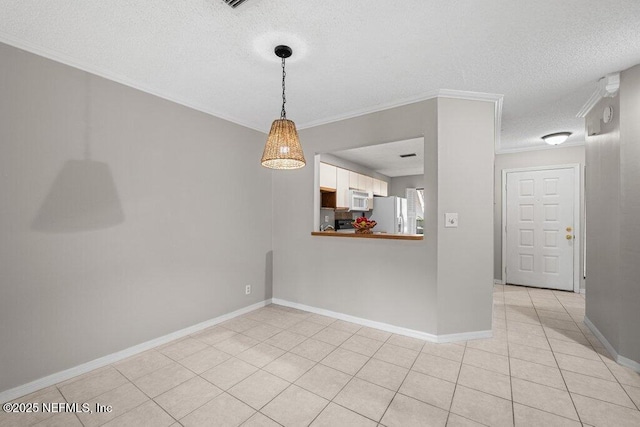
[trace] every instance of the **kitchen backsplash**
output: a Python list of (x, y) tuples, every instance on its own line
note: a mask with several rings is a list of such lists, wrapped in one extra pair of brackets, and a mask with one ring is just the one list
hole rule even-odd
[(340, 220), (353, 219), (353, 212), (343, 211), (336, 211), (335, 214), (335, 218), (336, 220)]

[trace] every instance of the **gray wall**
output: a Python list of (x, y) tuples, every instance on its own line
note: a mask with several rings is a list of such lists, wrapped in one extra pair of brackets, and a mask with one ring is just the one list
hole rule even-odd
[(614, 98), (606, 98), (593, 108), (586, 119), (588, 129), (593, 122), (601, 120), (603, 108), (608, 104), (614, 107), (614, 118), (610, 124), (601, 123), (601, 134), (587, 137), (586, 154), (586, 193), (587, 241), (586, 316), (598, 329), (621, 356), (640, 363), (640, 309), (640, 290), (638, 279), (640, 275), (640, 189), (640, 127), (637, 120), (640, 115), (640, 65), (622, 72), (619, 95)]
[[(271, 203), (271, 173), (259, 165), (265, 135), (22, 51), (0, 43), (0, 347), (0, 392), (8, 389), (244, 307), (270, 297)], [(94, 162), (81, 161), (87, 142)], [(252, 284), (254, 293), (244, 296), (244, 285)]]
[(391, 179), (388, 194), (389, 196), (406, 197), (406, 188), (422, 188), (424, 184), (424, 175), (407, 175), (409, 176), (393, 177)]
[[(588, 233), (586, 243), (586, 257), (587, 269), (586, 286), (588, 290), (586, 301), (586, 315), (614, 347), (619, 349), (618, 326), (619, 276), (620, 244), (620, 112), (619, 97), (602, 99), (593, 109), (586, 118), (587, 123), (601, 120), (601, 133), (586, 138), (586, 217)], [(612, 122), (604, 124), (601, 119), (604, 105), (612, 105), (615, 112)]]
[(273, 175), (274, 214), (273, 219), (273, 287), (274, 297), (355, 316), (432, 333), (436, 333), (436, 251), (437, 239), (435, 213), (437, 190), (437, 123), (436, 118), (437, 100), (422, 102), (299, 131), (306, 159), (313, 159), (315, 154), (425, 136), (426, 169), (432, 172), (425, 180), (426, 196), (432, 209), (425, 225), (425, 239), (421, 241), (350, 239), (310, 236), (313, 226), (314, 169), (310, 167)]
[(620, 182), (621, 186), (620, 197), (620, 225), (621, 229), (620, 244), (620, 308), (619, 335), (620, 341), (618, 353), (640, 364), (640, 177), (640, 64), (622, 73), (620, 93), (620, 133), (621, 137), (620, 152)]
[[(425, 237), (423, 241), (344, 239), (310, 236), (313, 227), (313, 191), (314, 171), (310, 168), (274, 175), (274, 297), (299, 303), (434, 334), (487, 330), (491, 328), (493, 268), (493, 183), (494, 105), (490, 103), (438, 98), (300, 131), (300, 135), (307, 159), (319, 153), (425, 136), (425, 173), (423, 185), (425, 189)], [(444, 229), (444, 212), (460, 212), (465, 225), (456, 230)]]
[[(548, 166), (570, 164), (580, 164), (581, 174), (580, 209), (582, 229), (580, 234), (584, 237), (584, 208), (585, 204), (584, 189), (584, 183), (585, 147), (583, 145), (568, 147), (556, 147), (549, 149), (516, 153), (500, 154), (495, 156), (494, 196), (495, 200), (494, 207), (494, 278), (498, 280), (502, 279), (502, 180), (502, 170), (509, 169)], [(580, 287), (584, 289), (583, 267), (584, 249), (584, 239), (582, 237), (580, 251)]]
[[(438, 104), (438, 186), (437, 209), (438, 233), (438, 334), (447, 334), (474, 331), (491, 330), (493, 281), (493, 181), (495, 134), (494, 127), (495, 104), (487, 102), (440, 98)], [(459, 228), (444, 228), (444, 217), (447, 212), (459, 213)]]

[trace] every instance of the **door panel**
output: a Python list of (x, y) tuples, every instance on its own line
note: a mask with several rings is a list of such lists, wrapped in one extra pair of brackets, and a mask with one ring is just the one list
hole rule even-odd
[(574, 230), (574, 184), (574, 170), (568, 168), (536, 171), (510, 172), (506, 174), (507, 187), (506, 194), (506, 260), (506, 283), (567, 290), (574, 290), (574, 235), (568, 230)]

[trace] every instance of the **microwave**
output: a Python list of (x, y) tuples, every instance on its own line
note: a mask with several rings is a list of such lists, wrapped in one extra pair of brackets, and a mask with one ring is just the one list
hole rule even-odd
[(349, 211), (355, 211), (362, 212), (370, 210), (369, 201), (369, 193), (367, 192), (355, 190), (349, 190)]

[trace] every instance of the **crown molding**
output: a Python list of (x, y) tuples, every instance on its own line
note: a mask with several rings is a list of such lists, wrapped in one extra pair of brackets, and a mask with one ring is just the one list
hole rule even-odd
[(494, 152), (498, 152), (501, 148), (501, 127), (503, 103), (503, 96), (495, 104), (496, 108), (495, 113), (495, 145)]
[(480, 92), (466, 91), (455, 90), (447, 89), (440, 89), (437, 94), (437, 97), (450, 98), (456, 99), (471, 100), (491, 102), (502, 102), (504, 95), (500, 94), (496, 94)]
[(501, 121), (502, 105), (503, 95), (478, 92), (443, 89), (433, 91), (391, 102), (380, 104), (373, 107), (367, 107), (313, 121), (298, 124), (298, 129), (307, 129), (318, 126), (358, 117), (382, 111), (436, 98), (447, 98), (469, 100), (491, 102), (501, 105), (495, 110), (500, 113), (499, 116)]
[(405, 98), (401, 100), (377, 105), (373, 107), (367, 107), (351, 111), (343, 114), (339, 114), (316, 120), (299, 124), (297, 126), (299, 130), (311, 128), (344, 120), (360, 117), (365, 115), (382, 111), (411, 104), (436, 98), (438, 97), (439, 91), (434, 91), (416, 96)]
[(353, 111), (298, 125), (299, 130), (305, 129), (349, 119), (363, 116), (369, 114), (403, 106), (436, 98), (446, 98), (490, 102), (495, 104), (494, 124), (495, 140), (495, 148), (496, 154), (500, 149), (501, 139), (501, 127), (503, 103), (504, 95), (479, 92), (465, 91), (446, 89), (442, 89), (434, 91), (392, 102)]
[[(240, 119), (195, 103), (181, 99), (148, 86), (142, 85), (120, 74), (105, 70), (44, 47), (19, 39), (0, 31), (0, 42), (54, 61), (98, 76), (106, 79), (192, 109), (262, 133), (268, 133), (263, 129)], [(314, 121), (298, 124), (298, 130), (310, 128), (402, 106), (440, 97), (445, 98), (490, 102), (494, 102), (496, 106), (495, 119), (495, 142), (497, 149), (500, 145), (500, 135), (502, 112), (502, 105), (503, 95), (479, 92), (445, 89), (441, 89), (379, 105), (372, 107), (368, 107)]]
[(238, 118), (222, 113), (192, 102), (186, 101), (153, 88), (137, 83), (122, 75), (93, 66), (81, 61), (79, 61), (68, 56), (26, 41), (17, 39), (1, 31), (0, 32), (0, 42), (25, 51), (83, 71), (149, 94), (183, 106), (215, 117), (262, 133), (267, 133), (265, 130)]
[(620, 87), (620, 73), (611, 73), (606, 76), (598, 80), (596, 88), (594, 92), (576, 115), (577, 118), (584, 118), (602, 98), (609, 97), (615, 97)]

